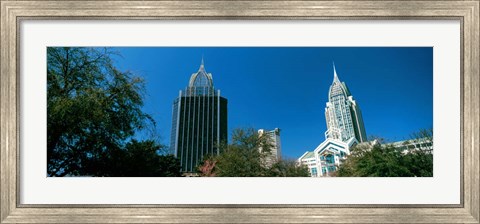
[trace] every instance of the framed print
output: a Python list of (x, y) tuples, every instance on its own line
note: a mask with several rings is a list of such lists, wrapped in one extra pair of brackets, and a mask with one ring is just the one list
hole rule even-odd
[(469, 1), (127, 1), (1, 1), (1, 6), (1, 219), (1, 223), (158, 223), (162, 222), (199, 223), (347, 222), (374, 223), (394, 222), (479, 223), (478, 147), (479, 143), (479, 1)]

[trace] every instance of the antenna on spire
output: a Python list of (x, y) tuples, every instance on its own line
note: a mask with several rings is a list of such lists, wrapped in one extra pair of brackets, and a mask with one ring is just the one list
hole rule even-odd
[(333, 63), (334, 77), (334, 81), (339, 81), (335, 66), (334, 61), (331, 63)]
[(201, 63), (199, 68), (199, 72), (201, 70), (204, 70), (204, 58), (202, 53)]

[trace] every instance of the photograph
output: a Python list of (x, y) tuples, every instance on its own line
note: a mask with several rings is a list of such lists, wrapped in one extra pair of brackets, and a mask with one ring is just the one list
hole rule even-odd
[(369, 1), (318, 0), (276, 1), (251, 0), (245, 1), (176, 1), (0, 0), (0, 105), (0, 223), (480, 223), (479, 155), (480, 137), (479, 1), (438, 0), (430, 1), (383, 0)]
[(56, 46), (47, 48), (47, 177), (312, 177), (433, 177), (434, 134), (433, 129), (433, 47), (260, 47), (128, 47), (98, 47)]

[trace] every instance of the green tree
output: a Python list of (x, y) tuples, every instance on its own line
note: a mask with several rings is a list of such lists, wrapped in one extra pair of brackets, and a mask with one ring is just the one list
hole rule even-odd
[(235, 129), (232, 134), (232, 139), (230, 144), (220, 144), (221, 153), (215, 156), (211, 155), (205, 158), (203, 164), (198, 169), (201, 176), (237, 177), (261, 177), (276, 176), (280, 177), (301, 176), (309, 176), (308, 168), (301, 166), (297, 166), (296, 162), (292, 160), (281, 160), (269, 165), (266, 158), (271, 156), (272, 145), (271, 140), (267, 135), (260, 135), (253, 129)]
[[(119, 173), (108, 167), (121, 158), (128, 158), (126, 151), (133, 150), (135, 155), (140, 156), (143, 149), (148, 155), (155, 148), (150, 141), (142, 142), (131, 141), (136, 132), (155, 125), (153, 119), (147, 114), (142, 111), (144, 88), (144, 80), (128, 72), (122, 72), (115, 67), (111, 58), (115, 53), (106, 48), (90, 48), (48, 47), (47, 53), (47, 172), (49, 176), (81, 175), (104, 176), (111, 176)], [(117, 164), (114, 168), (125, 170), (130, 168), (125, 165)]]
[(278, 161), (272, 165), (269, 169), (269, 176), (278, 177), (308, 177), (310, 176), (308, 168), (306, 165), (301, 165), (297, 164), (297, 161), (288, 159), (284, 159), (286, 160), (282, 160)]
[[(367, 176), (376, 177), (429, 177), (433, 176), (433, 155), (430, 150), (425, 149), (432, 144), (432, 132), (427, 130), (422, 130), (412, 135), (416, 137), (402, 146), (396, 147), (389, 144), (376, 144), (372, 146), (367, 144), (360, 144), (352, 148), (350, 153), (342, 163), (336, 173), (337, 176), (350, 177), (359, 176), (363, 177)], [(412, 142), (420, 146), (423, 149), (415, 149), (415, 146), (411, 145)]]
[(160, 155), (159, 150), (164, 147), (151, 140), (140, 141), (132, 140), (127, 143), (125, 149), (119, 150), (111, 151), (100, 159), (95, 160), (93, 159), (88, 160), (86, 167), (90, 170), (85, 170), (90, 174), (96, 176), (134, 177), (174, 177), (181, 176), (180, 167), (180, 161), (172, 155)]
[[(404, 165), (409, 167), (410, 171), (414, 176), (421, 177), (433, 177), (433, 153), (432, 155), (433, 147), (433, 129), (432, 128), (428, 129), (422, 129), (416, 132), (411, 135), (413, 142), (419, 145), (423, 150), (412, 148), (409, 153), (404, 156), (404, 162), (403, 160)], [(430, 150), (426, 149), (430, 148)]]
[[(267, 169), (264, 163), (265, 159), (264, 158), (270, 154), (271, 145), (268, 140), (267, 136), (261, 136), (253, 129), (237, 129), (233, 131), (232, 136), (231, 144), (221, 144), (220, 146), (222, 153), (216, 157), (216, 161), (215, 172), (217, 176), (232, 177), (252, 177), (265, 176)], [(258, 149), (262, 146), (262, 152)]]
[(268, 136), (261, 136), (254, 129), (250, 128), (251, 129), (233, 129), (231, 142), (230, 144), (222, 143), (219, 146), (221, 153), (218, 155), (210, 155), (205, 158), (203, 164), (198, 169), (201, 176), (237, 177), (251, 177), (266, 176), (268, 170), (265, 163), (265, 159), (270, 153), (272, 145), (269, 142)]
[(337, 172), (337, 176), (355, 176), (386, 177), (399, 177), (412, 176), (407, 167), (403, 166), (402, 157), (402, 153), (395, 148), (389, 145), (385, 146), (375, 145), (370, 150), (365, 147), (353, 148), (352, 151), (357, 152), (347, 156), (346, 160), (339, 168)]
[(424, 151), (419, 150), (413, 151), (412, 152), (405, 155), (404, 154), (403, 162), (404, 166), (409, 168), (409, 170), (412, 174), (413, 176), (420, 177), (433, 177), (433, 155)]

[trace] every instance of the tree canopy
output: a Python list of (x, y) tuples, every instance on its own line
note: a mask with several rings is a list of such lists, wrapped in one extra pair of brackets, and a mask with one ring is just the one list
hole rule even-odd
[(231, 144), (220, 144), (221, 153), (218, 155), (211, 155), (205, 159), (203, 164), (199, 168), (200, 176), (238, 177), (244, 177), (295, 176), (308, 176), (308, 169), (304, 166), (297, 166), (296, 161), (284, 160), (277, 161), (272, 164), (268, 164), (266, 158), (271, 155), (271, 151), (273, 146), (267, 135), (260, 135), (253, 129), (235, 129), (232, 134)]
[[(143, 79), (134, 75), (130, 72), (121, 71), (116, 68), (111, 57), (116, 54), (107, 48), (48, 47), (47, 53), (47, 176), (87, 176), (162, 175), (152, 169), (163, 169), (157, 166), (172, 158), (159, 156), (157, 152), (163, 147), (152, 140), (138, 141), (133, 139), (137, 132), (155, 124), (151, 116), (142, 111), (145, 88)], [(141, 173), (137, 171), (145, 170), (147, 166), (151, 166), (149, 172)], [(146, 155), (153, 156), (146, 159)]]
[[(391, 144), (376, 144), (372, 146), (364, 144), (362, 145), (358, 145), (352, 148), (350, 153), (339, 167), (336, 173), (337, 176), (350, 177), (433, 177), (433, 154), (429, 150), (411, 149), (405, 150), (400, 147), (396, 147)], [(426, 130), (422, 130), (412, 135), (414, 137), (413, 141), (419, 144), (426, 144), (421, 142), (430, 142), (433, 140), (431, 131)], [(409, 144), (407, 141), (405, 145)]]
[(309, 171), (306, 165), (304, 165), (298, 164), (296, 160), (290, 159), (284, 159), (279, 161), (278, 161), (271, 166), (268, 171), (270, 171), (269, 172), (268, 176), (279, 177), (310, 177)]

